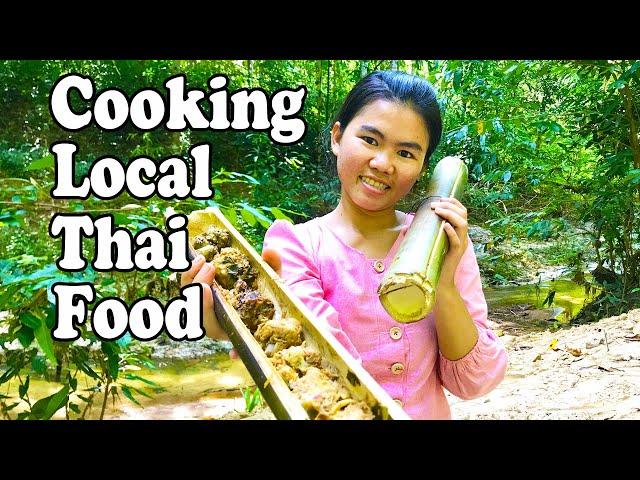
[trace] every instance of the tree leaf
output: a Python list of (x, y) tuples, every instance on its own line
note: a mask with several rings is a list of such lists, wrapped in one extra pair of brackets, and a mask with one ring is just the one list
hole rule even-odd
[(277, 219), (282, 219), (290, 222), (293, 223), (292, 219), (282, 212), (279, 208), (275, 207), (270, 207), (270, 211), (274, 216)]
[(69, 386), (65, 385), (62, 389), (52, 395), (39, 400), (31, 407), (31, 419), (48, 420), (61, 408), (67, 403), (69, 394)]
[(241, 211), (241, 215), (246, 222), (251, 226), (255, 226), (257, 223), (257, 221), (253, 214), (245, 208), (243, 207)]
[(236, 209), (230, 208), (220, 207), (220, 209), (224, 216), (235, 226), (237, 226), (237, 214), (235, 210)]
[(49, 168), (54, 168), (54, 158), (52, 154), (49, 154), (38, 160), (31, 162), (29, 166), (26, 169), (27, 171), (38, 170)]
[(267, 217), (259, 210), (245, 203), (242, 203), (243, 208), (251, 213), (255, 218), (264, 228), (268, 228), (271, 225), (272, 221)]
[(23, 326), (16, 332), (16, 336), (20, 342), (23, 348), (27, 348), (32, 342), (34, 338), (34, 330), (27, 326)]
[(108, 372), (111, 378), (115, 380), (118, 376), (119, 370), (119, 356), (120, 350), (119, 346), (116, 342), (102, 341), (101, 344), (101, 349), (107, 356), (107, 364)]
[(40, 374), (44, 374), (46, 370), (46, 361), (44, 356), (40, 355), (36, 355), (32, 360), (31, 365), (35, 372)]
[(55, 366), (57, 365), (57, 360), (54, 353), (53, 341), (50, 330), (47, 327), (45, 319), (39, 319), (40, 325), (34, 331), (36, 339), (40, 347), (43, 351), (48, 360)]
[(159, 386), (158, 384), (152, 381), (139, 376), (131, 373), (126, 373), (122, 376), (126, 379), (133, 380), (137, 380), (145, 383), (151, 386)]
[(29, 374), (28, 376), (27, 374), (26, 380), (23, 384), (19, 385), (19, 397), (23, 399), (27, 393), (29, 388), (30, 378)]
[(121, 385), (121, 390), (125, 396), (126, 397), (137, 405), (142, 407), (142, 406), (139, 401), (135, 398), (131, 391), (129, 387), (123, 385), (122, 387)]
[(40, 319), (29, 312), (24, 312), (20, 314), (19, 319), (22, 324), (34, 330), (35, 330), (39, 327), (41, 322)]

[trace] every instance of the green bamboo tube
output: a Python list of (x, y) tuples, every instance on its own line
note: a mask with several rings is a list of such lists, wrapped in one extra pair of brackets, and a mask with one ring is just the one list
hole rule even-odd
[(443, 260), (448, 248), (448, 239), (444, 227), (444, 220), (430, 208), (431, 203), (442, 197), (454, 197), (460, 199), (466, 187), (468, 175), (467, 167), (462, 160), (456, 157), (446, 157), (439, 161), (432, 174), (425, 199), (420, 206), (398, 250), (378, 289), (379, 298), (384, 308), (395, 320), (405, 323), (415, 322), (423, 318), (433, 309), (435, 301), (435, 291), (440, 275)]

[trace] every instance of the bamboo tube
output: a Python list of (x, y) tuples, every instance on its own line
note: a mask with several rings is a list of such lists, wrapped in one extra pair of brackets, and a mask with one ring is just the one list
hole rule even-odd
[(440, 275), (443, 260), (448, 248), (448, 240), (444, 227), (444, 220), (430, 208), (431, 203), (442, 197), (454, 197), (460, 200), (466, 186), (468, 174), (466, 166), (462, 160), (456, 157), (445, 157), (437, 164), (431, 177), (426, 197), (418, 209), (410, 227), (378, 289), (379, 298), (384, 308), (395, 320), (405, 323), (414, 322), (423, 318), (432, 310), (435, 302), (435, 291)]

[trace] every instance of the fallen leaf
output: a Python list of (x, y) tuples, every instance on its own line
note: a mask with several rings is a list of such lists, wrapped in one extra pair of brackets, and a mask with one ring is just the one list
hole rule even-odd
[(558, 350), (557, 343), (558, 345), (558, 341), (559, 340), (555, 339), (549, 344), (549, 349), (556, 351)]
[(578, 348), (566, 347), (566, 349), (565, 350), (575, 357), (578, 357), (582, 355), (583, 354), (581, 350)]

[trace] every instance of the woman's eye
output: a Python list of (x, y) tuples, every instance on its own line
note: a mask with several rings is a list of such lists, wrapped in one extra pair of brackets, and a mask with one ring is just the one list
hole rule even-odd
[(365, 142), (371, 145), (377, 145), (377, 141), (373, 138), (368, 136), (365, 136), (361, 137)]
[(403, 150), (399, 152), (400, 156), (404, 157), (405, 158), (413, 158), (413, 154), (410, 152), (406, 150)]

